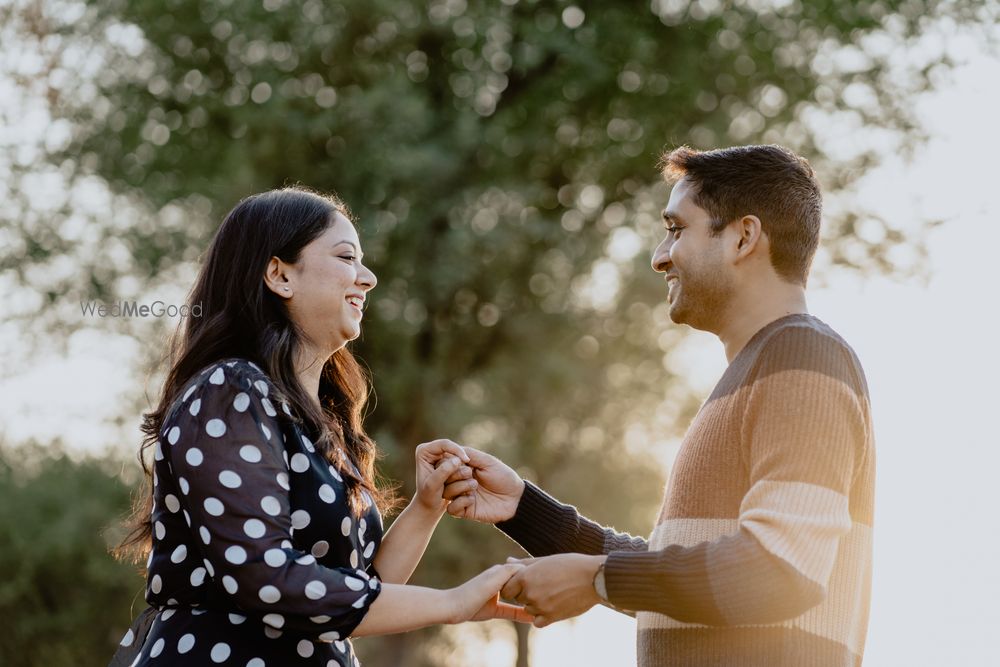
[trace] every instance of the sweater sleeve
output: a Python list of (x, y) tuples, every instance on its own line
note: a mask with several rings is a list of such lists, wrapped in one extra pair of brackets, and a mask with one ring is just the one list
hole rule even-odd
[(514, 516), (508, 521), (497, 523), (497, 527), (513, 539), (532, 556), (545, 556), (558, 553), (581, 553), (594, 555), (607, 553), (611, 551), (645, 551), (648, 545), (644, 539), (609, 529), (580, 515), (575, 507), (561, 503), (530, 482), (525, 482), (525, 489)]
[(346, 638), (361, 621), (380, 590), (380, 582), (359, 569), (322, 567), (313, 556), (294, 547), (291, 535), (297, 517), (290, 512), (290, 483), (277, 413), (269, 399), (269, 382), (244, 361), (235, 366), (219, 365), (205, 374), (187, 393), (182, 404), (164, 427), (165, 454), (182, 492), (179, 501), (206, 566), (197, 576), (202, 579), (207, 575), (242, 610), (260, 616), (265, 624), (276, 629), (291, 629), (327, 642)]
[(855, 467), (867, 442), (867, 393), (852, 354), (843, 344), (812, 329), (794, 327), (778, 333), (762, 352), (749, 392), (742, 425), (741, 446), (749, 476), (748, 490), (742, 500), (736, 533), (690, 547), (676, 545), (646, 553), (611, 553), (605, 571), (610, 602), (627, 609), (656, 611), (686, 622), (720, 626), (771, 623), (796, 617), (824, 600), (841, 538), (853, 527), (848, 502)]

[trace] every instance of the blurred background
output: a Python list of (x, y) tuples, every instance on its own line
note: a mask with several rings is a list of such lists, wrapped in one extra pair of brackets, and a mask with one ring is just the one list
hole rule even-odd
[[(637, 534), (649, 533), (682, 432), (726, 365), (716, 339), (669, 323), (663, 282), (648, 267), (668, 192), (655, 167), (664, 148), (776, 142), (809, 158), (826, 190), (825, 237), (811, 280), (811, 310), (852, 341), (870, 375), (879, 449), (874, 586), (866, 665), (996, 665), (1000, 550), (996, 376), (997, 299), (988, 270), (996, 265), (1000, 5), (978, 0), (646, 0), (642, 1), (292, 0), (0, 0), (0, 430), (0, 666), (104, 665), (143, 602), (141, 573), (107, 555), (136, 484), (140, 416), (159, 395), (165, 341), (179, 317), (96, 317), (83, 311), (85, 301), (182, 304), (203, 252), (226, 211), (245, 195), (294, 182), (341, 195), (357, 218), (366, 255), (379, 278), (355, 351), (372, 369), (377, 399), (366, 424), (384, 451), (384, 473), (412, 491), (412, 447), (445, 435), (495, 453), (555, 495), (600, 521)], [(365, 667), (634, 665), (634, 620), (602, 608), (541, 631), (497, 621), (357, 641)], [(444, 520), (413, 582), (447, 588), (520, 549), (490, 526)]]

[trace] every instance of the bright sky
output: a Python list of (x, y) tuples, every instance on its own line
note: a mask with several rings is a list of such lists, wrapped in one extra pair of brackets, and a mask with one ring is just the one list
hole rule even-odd
[[(1000, 442), (992, 411), (997, 408), (1000, 359), (994, 350), (1000, 313), (987, 270), (1000, 246), (996, 160), (1000, 147), (996, 118), (1000, 103), (1000, 59), (982, 49), (967, 49), (949, 84), (917, 101), (917, 110), (932, 138), (906, 165), (894, 157), (865, 177), (856, 202), (905, 228), (918, 219), (942, 217), (949, 221), (930, 234), (926, 284), (838, 276), (810, 295), (811, 311), (840, 331), (855, 347), (866, 369), (872, 390), (878, 449), (874, 589), (865, 665), (876, 667), (984, 666), (997, 664), (997, 599), (1000, 595), (1000, 534), (996, 514), (1000, 504)], [(82, 449), (96, 448), (105, 438), (95, 424), (116, 414), (115, 403), (135, 388), (120, 370), (120, 359), (134, 357), (137, 342), (83, 329), (72, 338), (68, 354), (17, 376), (0, 379), (0, 424), (10, 441), (61, 436)], [(572, 665), (579, 667), (634, 664), (634, 621), (602, 608), (580, 618), (533, 634), (535, 666)], [(725, 365), (721, 347), (711, 336), (696, 335), (688, 345), (694, 386), (707, 393)], [(487, 653), (483, 667), (507, 667), (513, 662), (507, 636)]]

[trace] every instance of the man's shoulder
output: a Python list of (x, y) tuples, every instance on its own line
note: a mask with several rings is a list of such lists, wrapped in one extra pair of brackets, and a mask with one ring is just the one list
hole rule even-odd
[(843, 337), (829, 325), (815, 316), (808, 314), (794, 314), (776, 320), (765, 327), (761, 331), (760, 348), (765, 348), (775, 345), (786, 345), (805, 344), (813, 346), (831, 346), (844, 348), (853, 352), (852, 348)]
[(812, 315), (802, 314), (782, 318), (765, 327), (753, 351), (755, 359), (754, 367), (766, 374), (784, 371), (811, 371), (834, 377), (856, 386), (860, 390), (867, 392), (865, 377), (859, 358), (848, 342), (828, 324)]

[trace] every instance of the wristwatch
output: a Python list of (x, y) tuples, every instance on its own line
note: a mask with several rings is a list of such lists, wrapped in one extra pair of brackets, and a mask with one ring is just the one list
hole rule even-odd
[(605, 579), (605, 562), (602, 562), (594, 575), (593, 584), (595, 590), (598, 596), (603, 602), (609, 603)]

